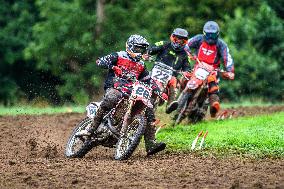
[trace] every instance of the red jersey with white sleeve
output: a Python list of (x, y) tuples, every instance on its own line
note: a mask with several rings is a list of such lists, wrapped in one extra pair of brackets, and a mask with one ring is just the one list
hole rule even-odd
[(199, 60), (208, 64), (213, 65), (214, 68), (219, 68), (220, 66), (220, 61), (222, 58), (223, 62), (225, 71), (228, 72), (234, 73), (234, 63), (232, 58), (229, 52), (229, 48), (228, 47), (224, 41), (220, 39), (218, 39), (217, 43), (213, 45), (209, 45), (204, 39), (203, 35), (199, 34), (189, 39), (186, 49), (196, 49), (196, 53), (197, 57)]

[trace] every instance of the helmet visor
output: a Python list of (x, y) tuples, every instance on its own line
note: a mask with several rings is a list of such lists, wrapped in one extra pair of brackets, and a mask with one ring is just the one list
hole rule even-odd
[(138, 53), (145, 54), (147, 50), (147, 46), (145, 45), (143, 45), (139, 46), (141, 45), (137, 46), (139, 45), (134, 45), (133, 50), (134, 53)]
[(172, 41), (175, 43), (182, 45), (182, 46), (186, 44), (188, 40), (187, 38), (181, 37), (176, 35), (172, 35)]
[(207, 40), (210, 39), (216, 40), (218, 37), (218, 33), (205, 33), (204, 31), (204, 35)]

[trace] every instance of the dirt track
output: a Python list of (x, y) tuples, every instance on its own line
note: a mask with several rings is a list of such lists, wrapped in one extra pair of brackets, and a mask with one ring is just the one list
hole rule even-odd
[[(236, 158), (217, 159), (213, 157), (199, 157), (189, 154), (168, 154), (164, 152), (150, 158), (146, 158), (143, 149), (139, 149), (130, 160), (121, 162), (113, 161), (113, 150), (104, 148), (92, 152), (82, 159), (66, 159), (63, 154), (66, 141), (74, 126), (85, 115), (71, 113), (69, 114), (35, 116), (5, 116), (0, 117), (0, 132), (1, 136), (0, 141), (0, 188), (134, 188), (132, 187), (141, 188), (284, 188), (284, 159), (272, 160), (274, 159), (265, 159), (257, 160)], [(280, 111), (284, 111), (284, 107), (269, 107), (265, 108), (240, 108), (234, 116), (251, 115)]]

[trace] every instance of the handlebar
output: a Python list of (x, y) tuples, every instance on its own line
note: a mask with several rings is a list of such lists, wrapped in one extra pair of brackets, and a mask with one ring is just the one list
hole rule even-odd
[(201, 62), (197, 57), (192, 55), (188, 50), (185, 50), (185, 51), (191, 60), (195, 60), (199, 63), (201, 63)]
[[(202, 63), (197, 57), (192, 55), (188, 50), (185, 50), (190, 59), (195, 60), (200, 64)], [(217, 68), (213, 71), (216, 71), (222, 74), (222, 73), (226, 73), (226, 71), (222, 69)]]
[(154, 62), (154, 57), (149, 54), (143, 54), (142, 57), (143, 60), (147, 61)]

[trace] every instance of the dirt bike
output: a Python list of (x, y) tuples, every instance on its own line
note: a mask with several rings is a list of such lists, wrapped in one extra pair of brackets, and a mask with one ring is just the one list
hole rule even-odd
[[(177, 80), (177, 87), (176, 89), (178, 92), (183, 90), (183, 84), (185, 84), (189, 79), (187, 75), (185, 75), (185, 72), (174, 70), (172, 67), (165, 64), (161, 62), (155, 62), (154, 66), (151, 72), (151, 77), (156, 83), (161, 91), (165, 93), (169, 96), (170, 96), (169, 92), (168, 83), (170, 80), (174, 72), (175, 72), (179, 75), (181, 75), (181, 78)], [(157, 99), (154, 104), (156, 105), (158, 104), (159, 106), (163, 105), (164, 100), (160, 99)]]
[(148, 107), (152, 108), (153, 106), (150, 101), (152, 92), (151, 86), (137, 80), (132, 84), (132, 91), (130, 95), (126, 95), (117, 103), (116, 107), (109, 111), (104, 117), (102, 122), (93, 134), (88, 137), (79, 137), (75, 134), (92, 124), (93, 119), (98, 108), (98, 104), (92, 103), (87, 106), (87, 117), (84, 119), (76, 126), (68, 140), (66, 147), (65, 155), (68, 157), (82, 157), (86, 154), (93, 148), (98, 146), (115, 147), (115, 154), (114, 158), (117, 160), (124, 160), (129, 158), (137, 147), (144, 132), (147, 123), (145, 115), (146, 108)]
[(174, 125), (176, 125), (180, 123), (186, 116), (191, 123), (195, 123), (201, 121), (205, 116), (209, 105), (208, 90), (207, 79), (209, 75), (213, 74), (214, 71), (216, 75), (218, 70), (214, 69), (214, 67), (208, 64), (202, 62), (197, 59), (197, 63), (194, 68), (191, 78), (188, 82), (187, 85), (187, 89), (193, 91), (192, 97), (185, 102), (180, 112), (176, 118)]
[[(151, 77), (156, 83), (161, 91), (164, 92), (169, 96), (168, 88), (167, 87), (168, 83), (170, 80), (174, 71), (172, 67), (165, 64), (161, 62), (155, 62), (154, 66), (151, 72)], [(162, 105), (164, 101), (158, 98), (155, 102), (155, 104)]]

